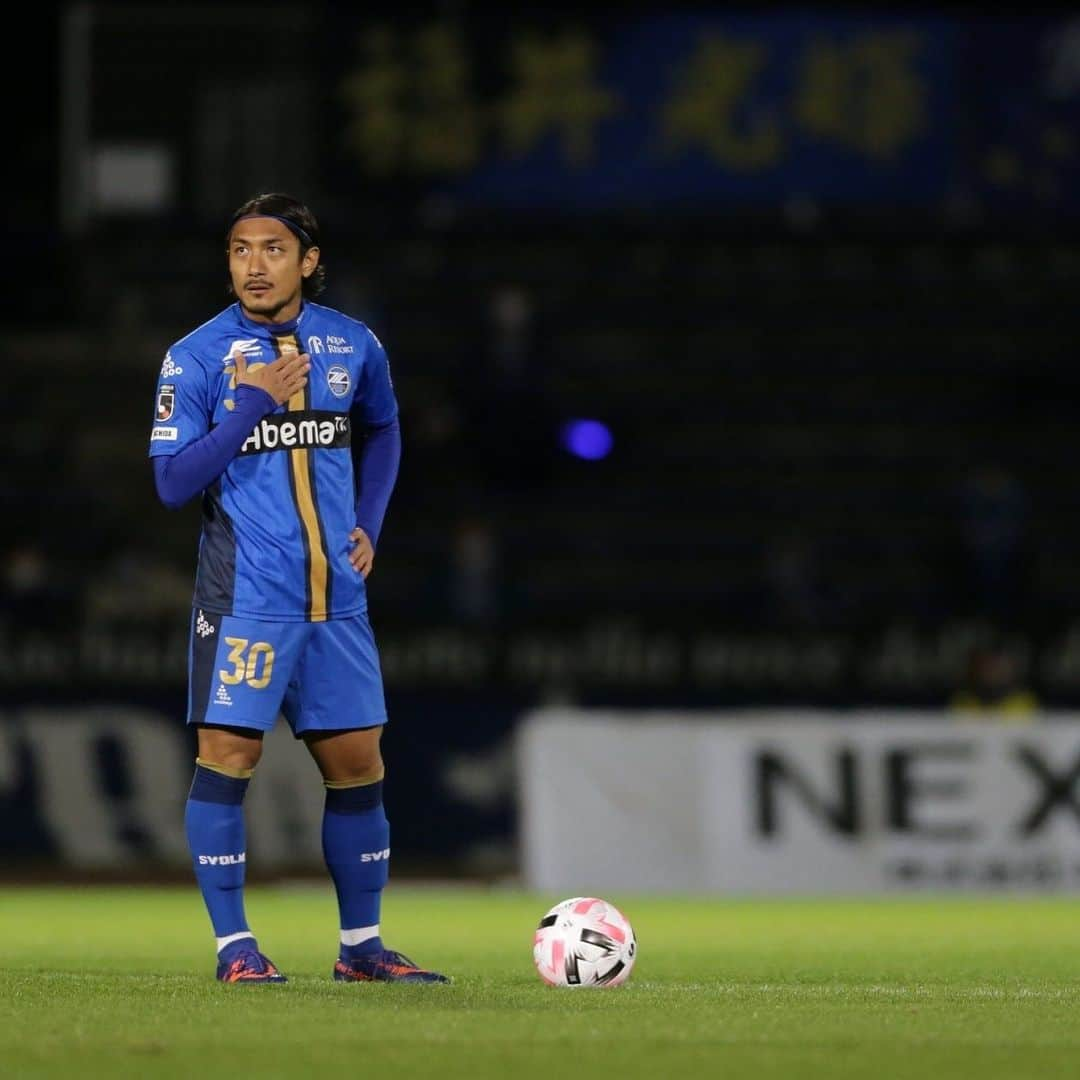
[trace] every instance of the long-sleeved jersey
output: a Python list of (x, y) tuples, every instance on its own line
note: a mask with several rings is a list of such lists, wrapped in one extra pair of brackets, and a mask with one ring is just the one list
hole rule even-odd
[(316, 621), (353, 616), (367, 610), (364, 580), (349, 564), (350, 533), (355, 526), (356, 485), (351, 447), (353, 418), (375, 428), (392, 422), (398, 409), (384, 348), (365, 324), (331, 308), (305, 301), (298, 319), (272, 326), (250, 320), (235, 303), (168, 348), (158, 380), (149, 456), (174, 454), (205, 435), (235, 407), (236, 371), (233, 354), (242, 351), (249, 371), (290, 351), (309, 353), (312, 363), (305, 388), (259, 421), (223, 473), (205, 490), (194, 603), (206, 611), (274, 621)]

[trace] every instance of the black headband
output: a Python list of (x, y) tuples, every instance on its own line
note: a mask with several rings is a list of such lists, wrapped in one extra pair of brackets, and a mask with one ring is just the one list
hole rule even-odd
[(234, 219), (229, 232), (239, 221), (260, 217), (271, 218), (282, 223), (308, 247), (316, 246), (308, 233), (296, 223), (285, 217), (273, 214), (261, 212), (253, 212)]

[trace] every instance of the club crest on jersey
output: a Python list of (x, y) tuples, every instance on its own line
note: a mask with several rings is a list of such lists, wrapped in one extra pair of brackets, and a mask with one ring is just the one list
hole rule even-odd
[(335, 364), (327, 370), (327, 380), (329, 388), (336, 397), (343, 397), (347, 395), (351, 387), (351, 382), (348, 370), (342, 366)]
[(173, 415), (175, 404), (175, 388), (173, 384), (162, 384), (159, 388), (157, 397), (155, 417), (156, 422), (164, 422), (169, 420)]

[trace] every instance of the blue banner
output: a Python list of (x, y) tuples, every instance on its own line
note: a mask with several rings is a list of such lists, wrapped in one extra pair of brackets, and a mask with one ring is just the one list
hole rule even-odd
[(606, 54), (578, 36), (520, 42), (510, 51), (516, 78), (502, 108), (504, 142), (452, 191), (466, 199), (505, 204), (572, 204), (592, 206), (648, 202), (735, 202), (772, 204), (803, 196), (825, 203), (922, 202), (941, 196), (949, 179), (951, 94), (948, 59), (951, 34), (945, 23), (851, 19), (682, 17), (646, 20), (617, 35)]
[[(538, 26), (527, 21), (370, 23), (359, 18), (337, 26), (333, 55), (341, 56), (334, 93), (339, 112), (335, 155), (354, 185), (358, 170), (368, 188), (424, 199), (436, 193), (458, 203), (523, 208), (775, 207), (805, 198), (825, 208), (941, 208), (970, 199), (1033, 207), (1080, 205), (1074, 180), (1078, 163), (1078, 25), (1065, 19), (996, 20), (806, 13), (776, 15), (685, 15)], [(352, 36), (356, 51), (340, 48)]]

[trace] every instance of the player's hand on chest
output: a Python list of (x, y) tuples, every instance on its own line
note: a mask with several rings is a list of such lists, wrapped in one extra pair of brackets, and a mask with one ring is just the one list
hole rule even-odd
[(247, 385), (259, 388), (272, 396), (278, 405), (286, 403), (307, 386), (311, 364), (310, 357), (304, 353), (288, 352), (266, 364), (248, 366), (244, 353), (238, 350), (234, 353), (235, 377), (237, 386)]

